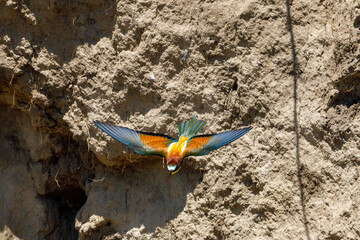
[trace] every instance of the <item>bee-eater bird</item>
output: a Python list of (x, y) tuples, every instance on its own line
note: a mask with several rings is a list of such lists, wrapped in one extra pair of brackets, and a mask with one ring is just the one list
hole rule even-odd
[(226, 145), (239, 138), (251, 130), (253, 127), (246, 127), (241, 129), (223, 132), (216, 134), (201, 135), (197, 136), (196, 135), (204, 126), (207, 122), (198, 120), (197, 120), (195, 115), (190, 121), (183, 122), (178, 125), (179, 135), (179, 139), (177, 140), (171, 137), (162, 134), (150, 133), (140, 131), (136, 131), (125, 127), (117, 126), (110, 124), (97, 121), (94, 121), (94, 124), (107, 134), (126, 145), (137, 153), (143, 155), (159, 155), (166, 158), (167, 168), (171, 175), (179, 171), (185, 157), (192, 156), (200, 156), (208, 154), (212, 151)]

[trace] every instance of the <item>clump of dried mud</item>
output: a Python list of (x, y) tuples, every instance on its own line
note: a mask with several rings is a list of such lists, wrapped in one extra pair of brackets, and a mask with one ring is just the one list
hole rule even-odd
[[(0, 5), (0, 233), (0, 239), (263, 239), (360, 239), (360, 233), (360, 149), (360, 4), (356, 1), (253, 1), (100, 1), (94, 0), (72, 1), (35, 1), (1, 0)], [(179, 173), (169, 178), (161, 158), (139, 157), (92, 125), (94, 120), (106, 121), (135, 129), (177, 136), (176, 124), (195, 115), (208, 123), (203, 133), (213, 133), (250, 125), (255, 128), (240, 140), (207, 156), (188, 159)]]

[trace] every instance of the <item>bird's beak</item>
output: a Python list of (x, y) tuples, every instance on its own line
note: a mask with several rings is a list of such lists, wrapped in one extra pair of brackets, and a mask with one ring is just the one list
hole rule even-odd
[(169, 175), (177, 173), (179, 171), (181, 166), (173, 165), (169, 165), (167, 166), (169, 173)]
[(171, 172), (170, 173), (170, 174), (174, 174), (178, 172), (179, 171), (181, 167), (178, 167), (177, 169)]

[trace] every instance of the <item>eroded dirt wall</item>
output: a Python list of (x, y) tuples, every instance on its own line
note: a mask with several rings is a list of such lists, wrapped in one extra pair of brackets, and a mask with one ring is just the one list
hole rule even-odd
[[(76, 1), (32, 1), (0, 0), (0, 239), (332, 239), (359, 239), (360, 171), (360, 3), (356, 1), (260, 1), (249, 0), (207, 1), (107, 1), (88, 0)], [(255, 128), (239, 140), (206, 156), (187, 159), (179, 173), (169, 177), (162, 158), (156, 157), (140, 157), (96, 128), (92, 121), (100, 120), (139, 130), (177, 136), (177, 124), (195, 115), (208, 122), (202, 133), (215, 133), (250, 125)]]

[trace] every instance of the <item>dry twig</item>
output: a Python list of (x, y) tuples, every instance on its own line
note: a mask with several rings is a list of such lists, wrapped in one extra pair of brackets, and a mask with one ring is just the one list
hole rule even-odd
[(60, 187), (59, 183), (57, 179), (57, 175), (59, 174), (60, 170), (59, 170), (56, 174), (54, 178), (55, 181), (58, 187), (60, 188)]

